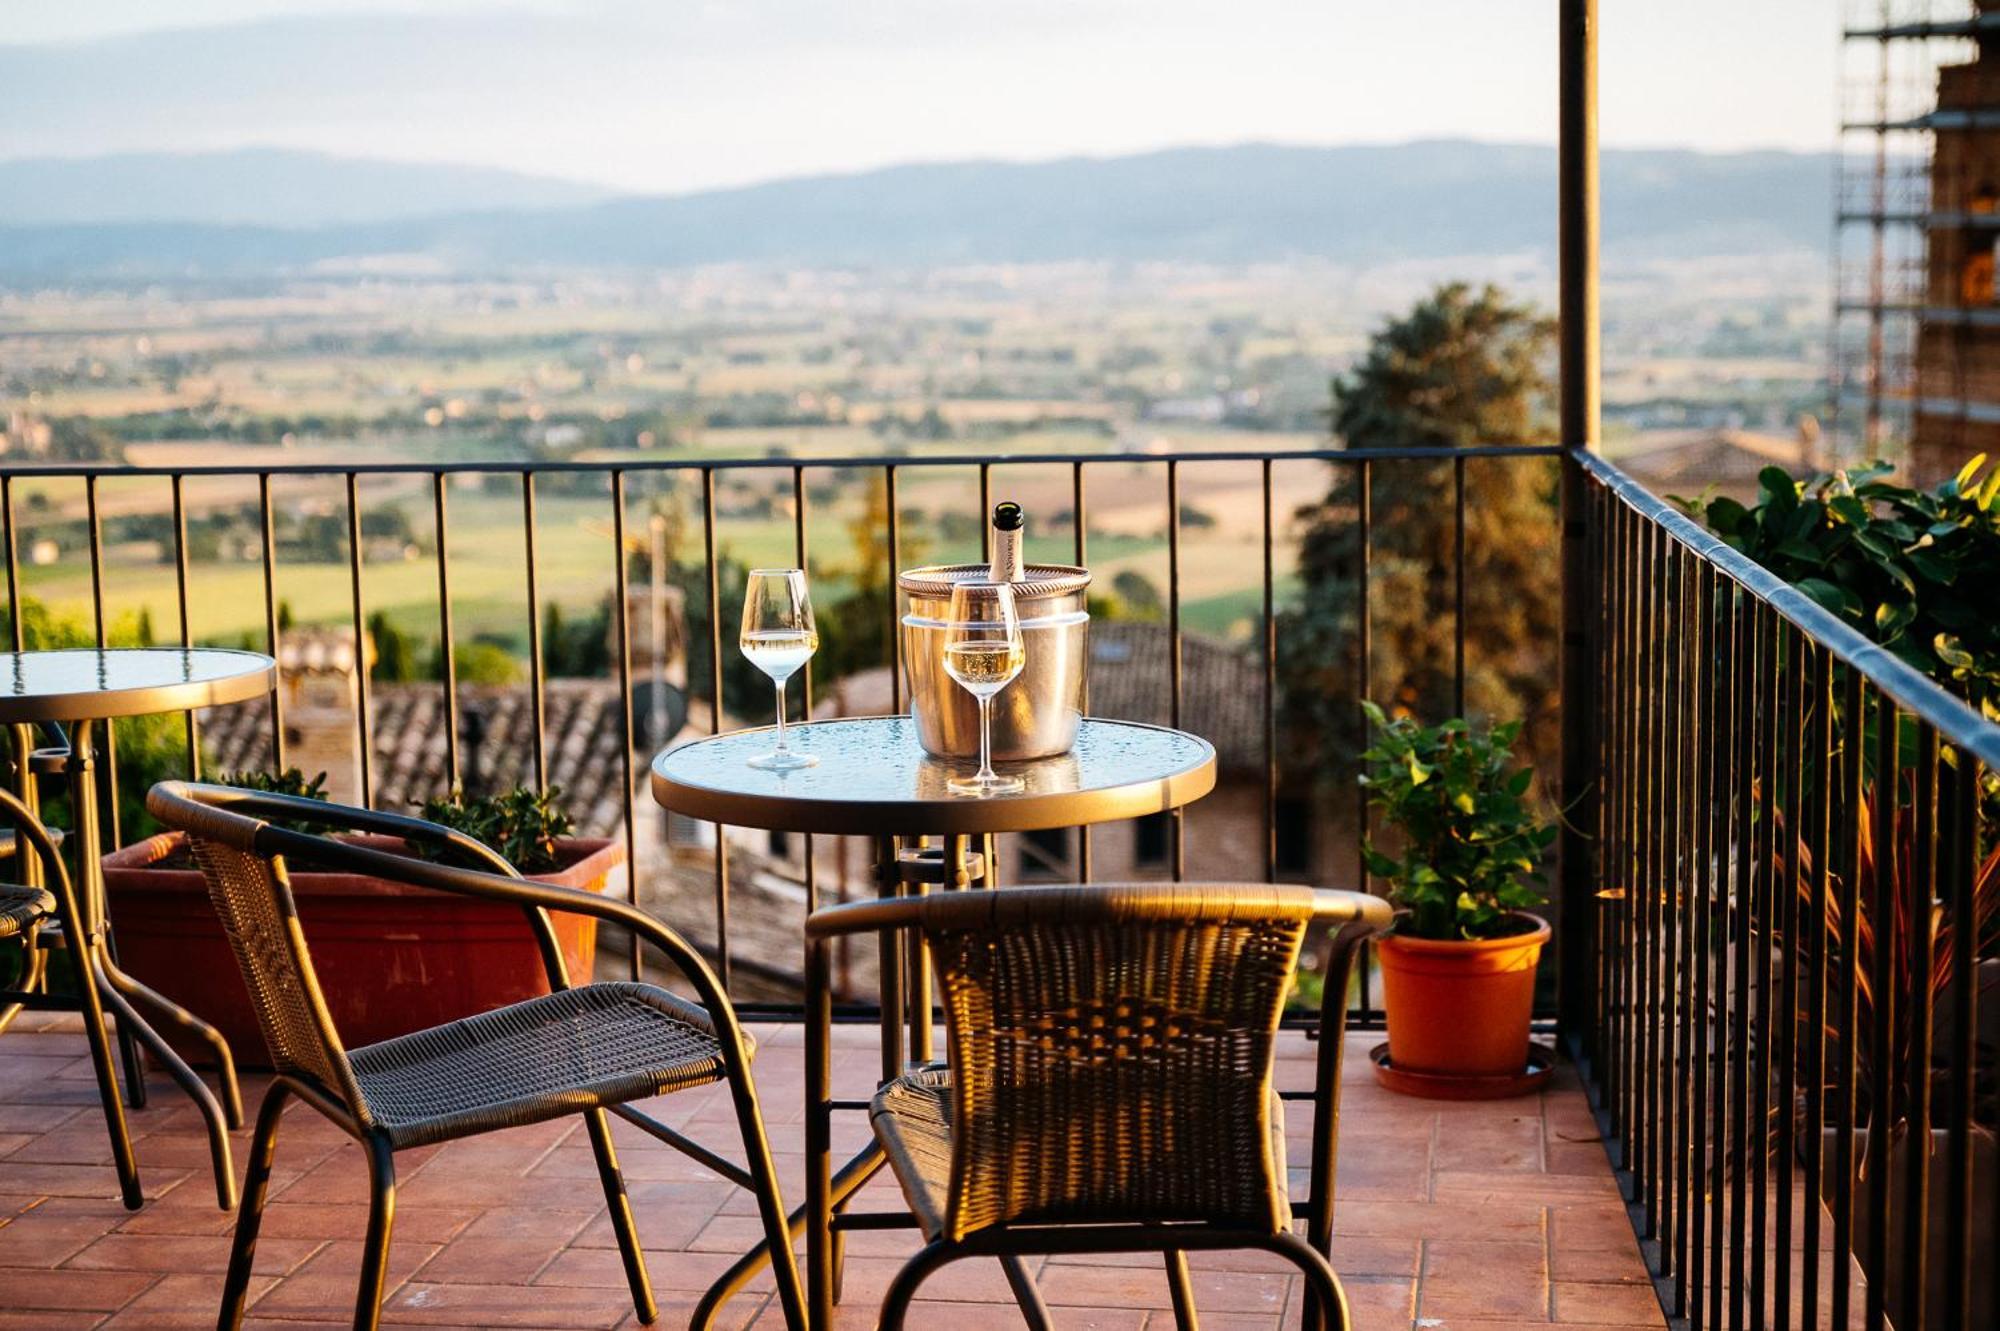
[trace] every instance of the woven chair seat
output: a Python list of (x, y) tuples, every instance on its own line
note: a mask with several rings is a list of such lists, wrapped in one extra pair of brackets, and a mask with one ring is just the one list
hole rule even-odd
[(618, 981), (570, 989), (351, 1051), (349, 1059), (371, 1119), (399, 1150), (499, 1128), (524, 1125), (721, 1080), (726, 1072), (713, 1025), (704, 1009), (651, 985)]
[[(917, 1069), (886, 1084), (871, 1103), (871, 1122), (890, 1166), (927, 1241), (934, 1241), (945, 1231), (952, 1162), (951, 1118), (951, 1072), (941, 1065)], [(1286, 1157), (1283, 1102), (1274, 1088), (1271, 1092), (1271, 1148), (1282, 1179)], [(1100, 1214), (1090, 1217), (1096, 1222), (1114, 1222), (1124, 1218)], [(1086, 1142), (1078, 1148), (1085, 1154), (1091, 1148)]]
[(58, 902), (52, 893), (42, 888), (12, 884), (0, 884), (0, 938), (17, 937), (38, 921), (55, 914)]

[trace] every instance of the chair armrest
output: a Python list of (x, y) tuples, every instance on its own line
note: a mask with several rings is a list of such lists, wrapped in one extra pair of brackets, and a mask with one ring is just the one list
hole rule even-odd
[[(498, 852), (462, 832), (415, 817), (272, 792), (208, 785), (194, 787), (182, 782), (162, 782), (148, 796), (149, 809), (166, 824), (198, 831), (202, 835), (236, 844), (244, 837), (228, 835), (222, 823), (198, 829), (192, 826), (201, 809), (218, 809), (258, 819), (283, 819), (341, 831), (372, 833), (454, 850), (494, 873), (519, 878), (519, 871)], [(256, 847), (243, 843), (238, 848), (252, 851)], [(315, 857), (332, 853), (315, 849)], [(156, 793), (161, 807), (153, 808)]]
[(1343, 926), (1359, 926), (1369, 935), (1387, 930), (1394, 917), (1393, 905), (1384, 898), (1371, 893), (1331, 889), (1313, 889), (1315, 924)]
[[(502, 856), (471, 837), (421, 819), (278, 794), (170, 781), (156, 784), (146, 797), (149, 811), (164, 824), (262, 856), (304, 857), (324, 866), (436, 890), (515, 904), (540, 920), (539, 940), (551, 967), (551, 986), (563, 983), (546, 920), (533, 912), (553, 910), (592, 917), (622, 926), (667, 956), (695, 989), (706, 1007), (721, 1005), (733, 1026), (734, 1018), (719, 982), (697, 950), (677, 933), (637, 906), (576, 889), (526, 879)], [(491, 865), (492, 869), (475, 869), (414, 858), (275, 825), (265, 817), (311, 822), (323, 826), (414, 838), (450, 846)]]

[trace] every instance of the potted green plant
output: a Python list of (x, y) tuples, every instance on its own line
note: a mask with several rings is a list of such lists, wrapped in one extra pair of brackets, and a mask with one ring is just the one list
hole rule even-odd
[(1365, 753), (1362, 779), (1370, 804), (1398, 836), (1398, 853), (1392, 855), (1371, 838), (1364, 843), (1368, 870), (1385, 881), (1399, 914), (1376, 948), (1383, 977), (1391, 1067), (1428, 1078), (1499, 1079), (1521, 1077), (1527, 1066), (1536, 965), (1551, 928), (1530, 910), (1545, 900), (1541, 861), (1558, 830), (1553, 822), (1537, 817), (1529, 799), (1533, 770), (1512, 761), (1518, 722), (1477, 729), (1456, 718), (1428, 728), (1409, 717), (1388, 718), (1374, 703), (1366, 704), (1375, 742)]
[[(354, 1048), (547, 992), (546, 971), (527, 920), (517, 907), (345, 872), (323, 872), (306, 863), (291, 863), (287, 872), (318, 973), (344, 1041)], [(259, 1030), (201, 876), (177, 831), (120, 848), (103, 859), (122, 962), (130, 973), (221, 1028), (240, 1064), (255, 1067), (268, 1059)], [(453, 798), (425, 803), (422, 816), (469, 833), (494, 847), (528, 877), (600, 893), (625, 876), (622, 840), (575, 836), (558, 788), (543, 793), (519, 788), (483, 798)], [(595, 921), (569, 914), (551, 914), (571, 977), (589, 979), (595, 960)], [(282, 774), (238, 773), (223, 778), (227, 784), (323, 799), (323, 777), (308, 780), (295, 769)], [(354, 835), (351, 840), (396, 854), (416, 854), (416, 848), (394, 836)]]

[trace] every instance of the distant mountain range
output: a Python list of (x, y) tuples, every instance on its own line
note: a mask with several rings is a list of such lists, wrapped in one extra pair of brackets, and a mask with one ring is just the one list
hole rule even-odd
[[(464, 273), (551, 266), (653, 267), (725, 262), (887, 265), (1087, 259), (1249, 262), (1318, 257), (1355, 263), (1552, 252), (1556, 238), (1556, 152), (1550, 146), (1431, 141), (1391, 146), (1297, 147), (1257, 144), (1020, 164), (988, 161), (912, 165), (684, 195), (607, 197), (590, 186), (475, 168), (423, 167), (277, 151), (0, 162), (0, 276), (16, 282), (73, 278), (254, 275), (385, 256), (409, 256)], [(1610, 150), (1603, 153), (1604, 241), (1612, 257), (1778, 254), (1825, 248), (1832, 162), (1825, 154)]]
[(262, 148), (210, 153), (148, 153), (79, 158), (51, 157), (0, 161), (0, 216), (15, 226), (177, 222), (298, 228), (377, 222), (475, 210), (519, 210), (576, 206), (603, 201), (615, 192), (603, 187), (479, 167), (389, 162), (283, 149)]

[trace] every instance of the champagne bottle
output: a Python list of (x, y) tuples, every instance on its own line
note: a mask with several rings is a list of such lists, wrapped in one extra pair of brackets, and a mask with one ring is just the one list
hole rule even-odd
[(991, 519), (991, 557), (989, 575), (994, 582), (1021, 582), (1026, 578), (1022, 547), (1025, 522), (1024, 511), (1018, 503), (1005, 500), (994, 507)]

